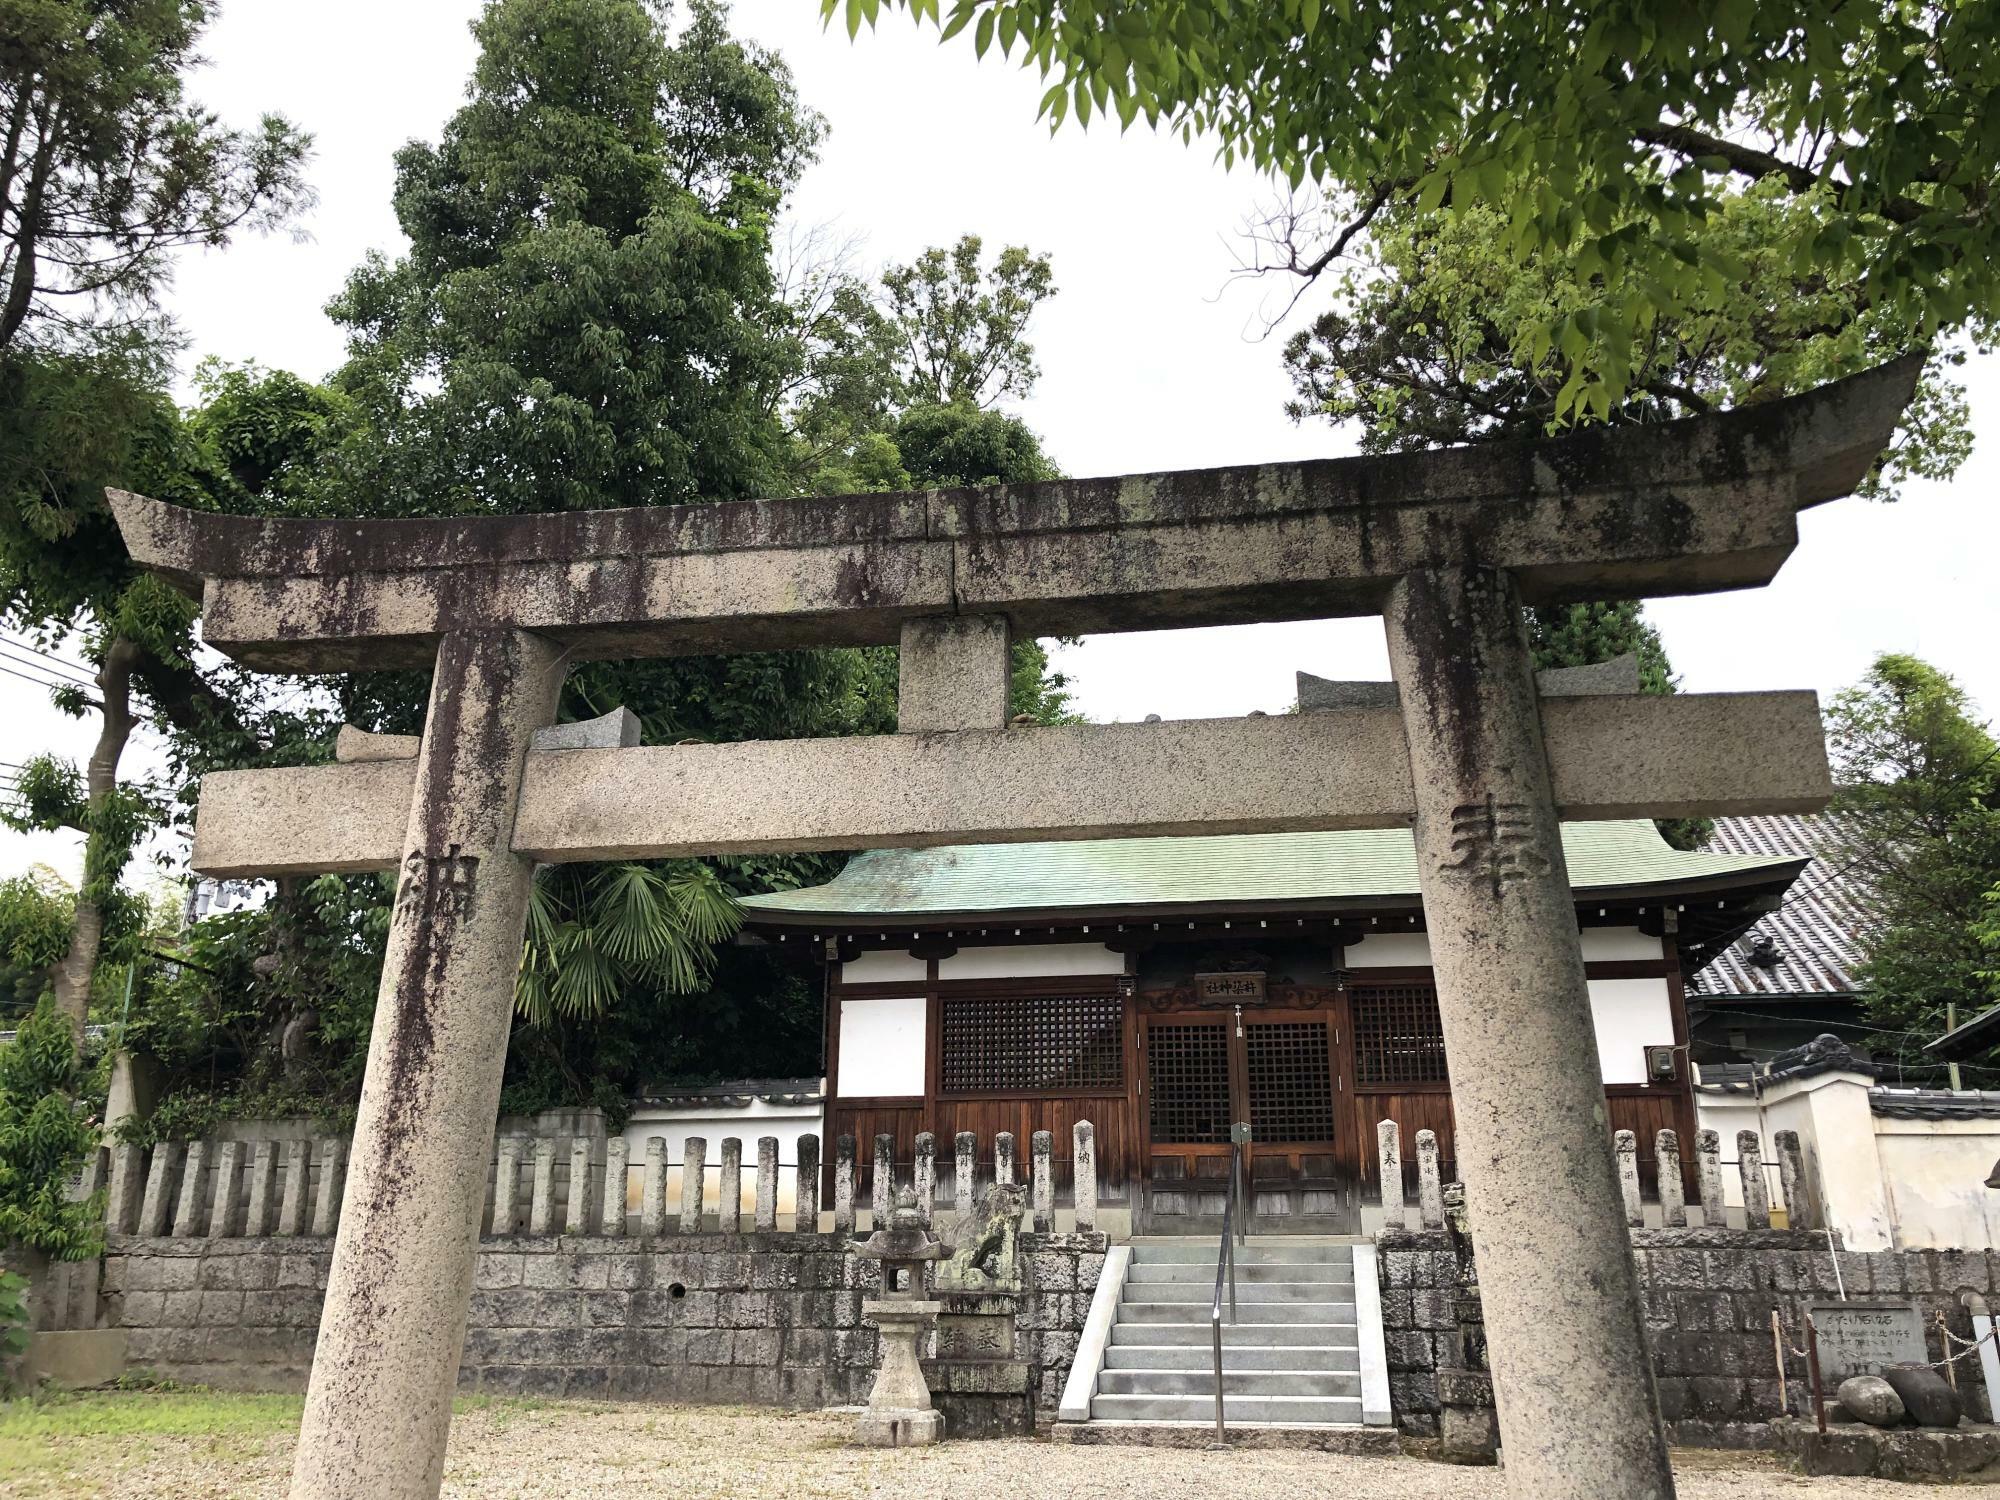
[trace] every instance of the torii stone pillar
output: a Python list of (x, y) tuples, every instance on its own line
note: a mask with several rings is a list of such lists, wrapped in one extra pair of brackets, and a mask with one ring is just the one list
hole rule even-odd
[(562, 676), (560, 648), (526, 631), (448, 633), (439, 646), (334, 1255), (292, 1477), (293, 1500), (379, 1500), (437, 1495), (466, 1325), (488, 1158), (493, 1142), (532, 865), (511, 851), (520, 783), (531, 736), (555, 717)]
[(1478, 1242), (1493, 1381), (1511, 1493), (1548, 1500), (1662, 1500), (1674, 1492), (1613, 1159), (1583, 960), (1541, 728), (1539, 702), (1521, 611), (1511, 580), (1499, 570), (1445, 568), (1408, 574), (1392, 591), (1384, 619), (1412, 762), (1419, 876), (1447, 1053), (1451, 1058), (1456, 1148)]

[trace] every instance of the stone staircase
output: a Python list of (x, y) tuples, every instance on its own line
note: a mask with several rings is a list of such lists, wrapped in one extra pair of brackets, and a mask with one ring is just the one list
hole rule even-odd
[[(1358, 1428), (1364, 1423), (1364, 1318), (1372, 1320), (1372, 1359), (1378, 1370), (1368, 1414), (1376, 1424), (1387, 1420), (1386, 1369), (1382, 1367), (1379, 1300), (1374, 1280), (1373, 1247), (1332, 1240), (1272, 1237), (1237, 1247), (1237, 1320), (1223, 1324), (1224, 1417), (1229, 1425)], [(1218, 1250), (1215, 1240), (1135, 1240), (1089, 1403), (1089, 1424), (1213, 1424), (1215, 1385), (1210, 1317)], [(1367, 1284), (1357, 1293), (1357, 1258)]]

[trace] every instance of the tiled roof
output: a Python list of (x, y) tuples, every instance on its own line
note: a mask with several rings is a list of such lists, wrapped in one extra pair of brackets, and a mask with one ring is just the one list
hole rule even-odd
[[(1817, 850), (1831, 844), (1832, 824), (1823, 816), (1776, 815), (1717, 818), (1706, 850), (1723, 855), (1808, 857), (1811, 861), (1786, 893), (1779, 911), (1764, 916), (1739, 939), (1704, 966), (1690, 982), (1689, 993), (1723, 1000), (1755, 996), (1798, 999), (1850, 995), (1857, 989), (1852, 972), (1858, 953), (1857, 934), (1864, 920), (1841, 867), (1817, 857)], [(1779, 961), (1769, 968), (1749, 961), (1759, 937), (1771, 940)]]
[[(745, 898), (749, 917), (937, 916), (988, 912), (1254, 906), (1418, 896), (1413, 834), (1404, 829), (1383, 830), (1050, 842), (872, 851), (856, 855), (839, 875), (824, 885)], [(1563, 824), (1564, 847), (1573, 886), (1579, 893), (1606, 894), (1620, 890), (1756, 884), (1781, 880), (1798, 866), (1795, 856), (1754, 852), (1685, 852), (1667, 845), (1648, 820)], [(1767, 872), (1765, 880), (1729, 880)]]
[(1886, 1117), (1923, 1120), (1988, 1119), (2000, 1118), (2000, 1092), (1951, 1092), (1927, 1090), (1893, 1090), (1877, 1088), (1871, 1091), (1870, 1102), (1873, 1113)]

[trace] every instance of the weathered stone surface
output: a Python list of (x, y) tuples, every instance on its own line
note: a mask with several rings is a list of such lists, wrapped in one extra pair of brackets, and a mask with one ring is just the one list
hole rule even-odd
[(411, 522), (366, 531), (339, 521), (257, 519), (189, 512), (114, 490), (109, 497), (132, 557), (188, 587), (205, 576), (204, 636), (251, 665), (287, 671), (422, 664), (445, 629), (544, 630), (587, 657), (897, 642), (904, 621), (954, 612), (1007, 616), (1023, 634), (1052, 635), (1375, 612), (1384, 587), (1404, 572), (1438, 562), (1439, 537), (1477, 536), (1481, 563), (1517, 572), (1525, 598), (1612, 597), (1751, 586), (1768, 580), (1796, 543), (1795, 509), (1845, 493), (1865, 474), (1912, 390), (1918, 364), (1906, 360), (1790, 400), (1760, 403), (1666, 427), (1590, 429), (1544, 441), (1280, 465), (936, 492)]
[(796, 1149), (798, 1158), (795, 1188), (794, 1226), (798, 1232), (817, 1233), (819, 1228), (820, 1182), (820, 1139), (815, 1133), (798, 1138)]
[(1959, 1395), (1936, 1370), (1923, 1365), (1891, 1364), (1881, 1370), (1881, 1379), (1889, 1385), (1900, 1399), (1910, 1420), (1922, 1427), (1955, 1428), (1963, 1417), (1963, 1404)]
[(1518, 597), (1508, 576), (1484, 568), (1413, 573), (1394, 588), (1385, 615), (1392, 668), (1400, 687), (1417, 796), (1416, 847), (1446, 1046), (1482, 1063), (1452, 1076), (1458, 1151), (1480, 1243), (1480, 1272), (1510, 1488), (1556, 1500), (1672, 1494), (1672, 1480), (1647, 1364), (1644, 1318), (1614, 1164), (1604, 1146), (1603, 1098), (1588, 994)]
[[(1408, 826), (1414, 806), (1401, 723), (1393, 709), (1337, 714), (965, 731), (946, 737), (909, 735), (533, 753), (524, 774), (515, 852), (545, 862), (1049, 839)], [(1822, 806), (1830, 790), (1815, 696), (1809, 692), (1553, 699), (1542, 708), (1559, 811), (1571, 819), (1801, 811)], [(196, 869), (216, 876), (393, 868), (415, 767), (412, 761), (211, 773), (205, 780), (192, 859)], [(724, 794), (747, 783), (766, 789), (756, 799)]]
[(1899, 1426), (1906, 1414), (1902, 1400), (1893, 1387), (1881, 1377), (1872, 1375), (1856, 1375), (1842, 1381), (1836, 1389), (1835, 1398), (1853, 1420), (1877, 1427)]
[(1003, 728), (1007, 725), (1011, 678), (1011, 630), (1004, 615), (938, 615), (902, 624), (899, 655), (898, 730), (907, 734)]

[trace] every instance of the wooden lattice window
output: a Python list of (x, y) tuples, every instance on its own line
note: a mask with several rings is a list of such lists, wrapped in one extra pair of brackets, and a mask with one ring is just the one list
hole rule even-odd
[(1310, 1022), (1258, 1022), (1245, 1027), (1245, 1060), (1254, 1140), (1261, 1144), (1321, 1143), (1334, 1139), (1333, 1096), (1326, 1023)]
[(1351, 993), (1357, 1082), (1365, 1084), (1447, 1083), (1448, 1079), (1444, 1043), (1435, 986), (1421, 984), (1357, 986)]
[(1147, 1048), (1151, 1140), (1156, 1143), (1187, 1144), (1226, 1144), (1230, 1137), (1231, 1109), (1229, 1071), (1229, 1031), (1224, 1024), (1154, 1022), (1149, 1025)]
[(948, 1094), (1034, 1092), (1058, 1094), (1123, 1090), (1123, 1001), (1117, 996), (1050, 995), (1046, 996), (948, 996), (941, 1001), (940, 1090)]

